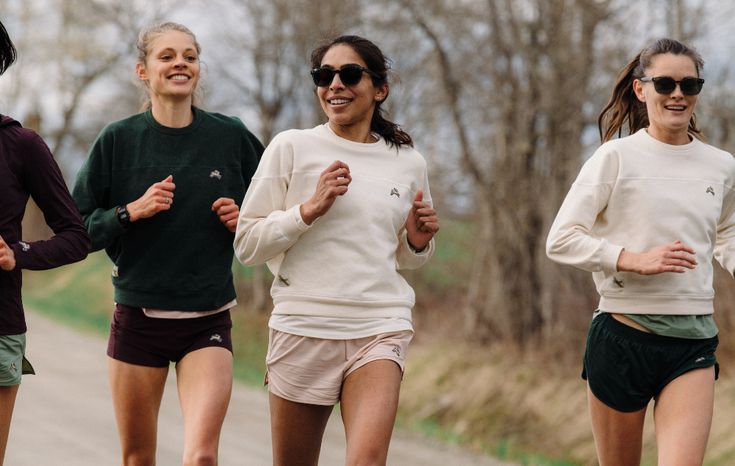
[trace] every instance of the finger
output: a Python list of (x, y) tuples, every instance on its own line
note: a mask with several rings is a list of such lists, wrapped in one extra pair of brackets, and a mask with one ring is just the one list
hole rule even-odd
[(235, 204), (227, 204), (219, 207), (216, 211), (219, 216), (223, 215), (238, 211), (239, 209), (237, 205)]
[(219, 197), (212, 205), (212, 210), (217, 211), (218, 211), (220, 207), (230, 204), (235, 204), (235, 203), (234, 199), (225, 197)]
[(325, 174), (332, 172), (338, 169), (343, 168), (347, 170), (349, 173), (349, 166), (343, 162), (339, 160), (336, 160), (330, 164), (322, 173)]
[(672, 250), (679, 251), (684, 251), (688, 252), (692, 254), (696, 254), (693, 248), (682, 242), (677, 240), (678, 241), (676, 241), (670, 245)]
[(422, 190), (418, 190), (414, 199), (414, 205), (416, 205), (418, 203), (422, 203), (423, 199), (423, 192)]
[(239, 216), (239, 212), (233, 212), (228, 214), (222, 215), (220, 215), (220, 221), (224, 223), (226, 223), (230, 221), (237, 220)]

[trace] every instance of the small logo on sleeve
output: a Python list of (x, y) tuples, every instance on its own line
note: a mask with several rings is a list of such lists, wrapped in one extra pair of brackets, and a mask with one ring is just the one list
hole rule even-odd
[(219, 170), (214, 170), (210, 173), (209, 177), (212, 178), (216, 178), (221, 181), (222, 175)]
[(285, 286), (290, 286), (290, 283), (288, 278), (283, 276), (279, 274), (277, 277), (278, 281)]
[(715, 192), (713, 188), (710, 186), (708, 186), (705, 193), (710, 194), (713, 196), (715, 196)]
[(390, 196), (396, 195), (395, 196), (398, 198), (400, 198), (400, 194), (397, 188), (393, 187), (390, 192)]
[(19, 241), (19, 243), (23, 252), (25, 252), (29, 251), (31, 247), (30, 244), (27, 243), (22, 241)]

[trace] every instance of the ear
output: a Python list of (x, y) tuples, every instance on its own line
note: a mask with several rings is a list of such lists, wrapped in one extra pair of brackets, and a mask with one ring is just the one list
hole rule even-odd
[(139, 80), (143, 81), (147, 81), (148, 80), (146, 70), (142, 63), (136, 63), (136, 74)]
[(635, 94), (639, 101), (645, 103), (645, 95), (643, 91), (643, 83), (638, 79), (634, 79), (633, 82), (633, 90)]
[(382, 102), (388, 97), (389, 89), (387, 84), (382, 84), (376, 89), (376, 93), (374, 99), (377, 102)]

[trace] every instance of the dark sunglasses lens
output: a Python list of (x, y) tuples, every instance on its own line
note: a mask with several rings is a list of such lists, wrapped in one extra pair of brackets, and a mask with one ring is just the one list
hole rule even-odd
[(346, 85), (354, 85), (360, 82), (362, 75), (362, 68), (358, 66), (352, 65), (346, 65), (340, 69), (339, 73), (341, 82)]
[(333, 79), (335, 74), (335, 70), (329, 68), (322, 67), (312, 70), (313, 80), (316, 86), (322, 87), (327, 86), (331, 83)]
[(674, 79), (669, 77), (661, 77), (653, 80), (655, 91), (661, 94), (670, 94), (674, 91), (676, 87), (676, 83)]
[(680, 83), (680, 87), (683, 94), (688, 95), (695, 95), (699, 94), (702, 88), (703, 83), (704, 82), (697, 78), (684, 78)]

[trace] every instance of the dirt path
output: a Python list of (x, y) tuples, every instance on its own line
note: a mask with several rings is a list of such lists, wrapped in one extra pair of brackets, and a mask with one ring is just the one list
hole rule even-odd
[[(83, 334), (33, 313), (29, 313), (28, 355), (39, 375), (25, 377), (18, 396), (5, 462), (6, 466), (111, 466), (119, 464), (119, 451), (112, 407), (107, 385), (105, 339), (95, 335)], [(264, 389), (256, 389), (237, 384), (235, 388), (222, 435), (220, 453), (220, 466), (266, 466), (271, 464), (267, 395)], [(388, 464), (395, 466), (501, 466), (500, 462), (472, 455), (457, 448), (445, 446), (398, 431), (392, 441)], [(171, 372), (162, 405), (159, 426), (158, 466), (179, 466), (182, 448), (182, 423), (176, 397), (175, 378)], [(333, 416), (327, 429), (320, 464), (324, 466), (338, 466), (343, 464), (345, 443), (339, 419)]]

